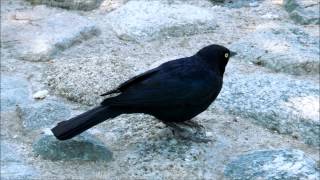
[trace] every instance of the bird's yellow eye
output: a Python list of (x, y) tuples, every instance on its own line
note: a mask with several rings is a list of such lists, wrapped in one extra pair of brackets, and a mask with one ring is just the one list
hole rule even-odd
[(225, 58), (228, 58), (229, 56), (229, 54), (227, 53), (225, 53)]

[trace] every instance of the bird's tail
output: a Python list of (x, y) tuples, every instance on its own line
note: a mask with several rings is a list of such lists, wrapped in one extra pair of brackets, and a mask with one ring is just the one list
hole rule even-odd
[(100, 105), (100, 106), (94, 108), (77, 116), (66, 121), (63, 121), (59, 123), (53, 128), (51, 130), (56, 138), (60, 140), (66, 140), (71, 138), (98, 124), (106, 120), (106, 119), (113, 118), (121, 114), (121, 113), (118, 112), (109, 108), (109, 107)]

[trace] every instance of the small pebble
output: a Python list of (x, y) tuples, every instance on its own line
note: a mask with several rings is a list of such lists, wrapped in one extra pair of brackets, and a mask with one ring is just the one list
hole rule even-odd
[(42, 128), (42, 133), (46, 135), (53, 135), (52, 131), (48, 128), (44, 128), (43, 130)]
[(278, 19), (279, 17), (279, 16), (274, 14), (268, 13), (261, 16), (261, 17), (265, 19)]
[(208, 137), (212, 137), (213, 135), (213, 133), (211, 132), (206, 132), (206, 136)]
[(33, 93), (33, 98), (36, 99), (42, 99), (46, 98), (46, 95), (47, 97), (49, 92), (46, 90), (42, 90), (40, 91), (39, 91), (34, 94)]
[(177, 140), (175, 139), (171, 139), (170, 142), (171, 145), (173, 145), (177, 144)]
[(256, 2), (251, 2), (253, 3), (249, 3), (250, 8), (251, 7), (256, 7), (260, 5)]

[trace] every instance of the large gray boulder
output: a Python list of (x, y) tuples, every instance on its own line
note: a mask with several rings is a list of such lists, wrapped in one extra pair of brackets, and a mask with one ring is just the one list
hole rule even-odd
[(113, 28), (114, 31), (119, 38), (124, 40), (141, 41), (148, 41), (162, 38), (189, 35), (214, 31), (217, 27), (213, 13), (206, 9), (191, 5), (185, 4), (171, 4), (158, 1), (129, 1), (129, 2), (109, 14), (109, 22)]
[(43, 4), (54, 7), (59, 7), (67, 9), (80, 10), (86, 10), (86, 11), (95, 9), (96, 8), (101, 4), (102, 0), (27, 0), (29, 1), (33, 4), (35, 5), (39, 4)]
[(304, 79), (299, 79), (283, 74), (276, 74), (268, 72), (262, 69), (260, 70), (251, 65), (244, 65), (234, 62), (230, 62), (225, 75), (223, 88), (215, 103), (223, 107), (227, 112), (244, 117), (253, 119), (254, 122), (275, 131), (285, 134), (290, 134), (297, 138), (302, 139), (305, 143), (320, 146), (320, 141), (319, 136), (320, 132), (319, 109), (319, 86), (318, 82)]
[(320, 6), (320, 2), (317, 0), (284, 0), (284, 4), (283, 2), (284, 7), (287, 11), (289, 14), (291, 19), (300, 24), (306, 25), (309, 24), (319, 24), (320, 22), (320, 10), (319, 12)]
[(52, 125), (59, 121), (65, 120), (69, 118), (70, 114), (71, 113), (69, 108), (65, 105), (56, 101), (48, 100), (50, 101), (43, 101), (23, 106), (18, 107), (19, 116), (21, 117), (22, 122), (24, 126), (25, 127), (29, 129), (37, 129), (47, 127)]
[(316, 37), (307, 33), (303, 28), (288, 24), (284, 24), (269, 23), (260, 25), (257, 27), (256, 31), (239, 40), (231, 45), (231, 50), (237, 51), (239, 59), (246, 61), (252, 62), (255, 64), (267, 67), (277, 72), (284, 72), (297, 75), (308, 74), (318, 74), (320, 65), (319, 54), (320, 56), (319, 45), (319, 36)]
[(271, 180), (275, 179), (288, 180), (296, 180), (300, 179), (317, 180), (319, 177), (319, 170), (315, 161), (305, 155), (303, 151), (290, 149), (286, 150), (273, 150), (255, 151), (247, 154), (241, 155), (227, 165), (224, 172), (228, 179), (235, 180), (243, 180), (260, 179)]
[(30, 10), (25, 10), (15, 11), (7, 14), (2, 19), (2, 32), (1, 36), (3, 42), (11, 42), (11, 46), (10, 49), (12, 54), (17, 58), (30, 61), (47, 61), (60, 51), (61, 51), (73, 45), (100, 33), (94, 23), (86, 18), (76, 14), (56, 9), (50, 9), (43, 6), (37, 6)]
[[(83, 133), (80, 135), (72, 139), (64, 141), (59, 141), (51, 134), (47, 132), (33, 143), (33, 148), (34, 152), (39, 155), (43, 158), (55, 161), (60, 160), (74, 160), (97, 161), (108, 161), (112, 159), (112, 152), (100, 141), (93, 136), (87, 133)], [(48, 128), (46, 131), (50, 131)]]
[(17, 145), (7, 141), (2, 140), (0, 144), (1, 144), (1, 173), (0, 179), (33, 179), (37, 176), (37, 172), (29, 165), (25, 162), (23, 157), (18, 152), (20, 148)]
[(31, 99), (29, 96), (29, 89), (27, 80), (26, 80), (22, 78), (3, 74), (2, 76), (1, 74), (1, 111), (14, 110), (15, 110), (16, 106), (18, 105), (30, 103)]

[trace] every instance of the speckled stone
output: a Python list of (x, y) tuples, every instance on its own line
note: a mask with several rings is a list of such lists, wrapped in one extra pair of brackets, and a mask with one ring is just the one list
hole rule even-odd
[(27, 80), (22, 78), (13, 76), (7, 75), (2, 74), (1, 77), (1, 111), (15, 110), (17, 105), (20, 105), (30, 103), (31, 99), (29, 93), (29, 88)]
[(271, 23), (267, 23), (258, 26), (254, 32), (242, 38), (238, 41), (233, 43), (230, 48), (234, 51), (238, 52), (238, 56), (240, 60), (253, 63), (257, 65), (269, 68), (276, 72), (283, 72), (296, 75), (313, 74), (319, 74), (320, 61), (319, 58), (320, 51), (319, 50), (319, 36), (314, 36), (308, 33), (301, 27), (285, 23), (281, 24)]
[(300, 150), (295, 150), (289, 149), (287, 150), (273, 150), (257, 151), (242, 155), (241, 155), (227, 165), (225, 170), (225, 174), (229, 179), (234, 180), (241, 180), (262, 179), (271, 180), (275, 179), (288, 180), (294, 180), (303, 179), (314, 180), (318, 179), (319, 175), (319, 170), (314, 160), (308, 157)]
[(290, 16), (290, 18), (296, 22), (297, 23), (305, 25), (310, 24), (319, 24), (320, 22), (320, 11), (319, 13), (320, 6), (320, 2), (316, 0), (284, 0), (284, 4), (283, 2), (284, 7), (288, 12)]
[(47, 100), (49, 101), (45, 101), (37, 102), (35, 103), (22, 106), (19, 106), (18, 111), (22, 121), (23, 125), (28, 129), (37, 129), (51, 126), (57, 122), (60, 121), (68, 119), (70, 116), (70, 109), (65, 105), (63, 103), (51, 100)]
[(317, 146), (320, 145), (319, 132), (320, 134), (319, 107), (319, 84), (310, 80), (300, 79), (284, 74), (277, 74), (265, 71), (266, 70), (256, 70), (254, 66), (236, 63), (237, 59), (234, 59), (232, 64), (228, 65), (224, 79), (224, 85), (222, 90), (216, 101), (214, 103), (223, 107), (229, 113), (248, 118), (250, 118), (256, 123), (277, 132), (285, 134), (290, 134), (302, 139), (305, 143)]
[(98, 140), (93, 136), (87, 133), (84, 133), (72, 139), (64, 141), (60, 141), (56, 139), (53, 135), (49, 134), (45, 134), (34, 142), (33, 147), (34, 152), (40, 156), (45, 159), (49, 159), (54, 161), (61, 160), (74, 160), (97, 161), (108, 161), (112, 159), (112, 153), (103, 143)]
[(173, 4), (169, 5), (160, 1), (130, 1), (116, 10), (110, 13), (110, 23), (118, 37), (121, 39), (141, 42), (142, 41), (149, 41), (162, 38), (190, 35), (200, 33), (213, 32), (217, 27), (214, 15), (206, 9), (195, 6), (184, 4), (177, 5)]
[(23, 60), (32, 61), (48, 61), (59, 52), (68, 48), (75, 44), (99, 34), (99, 31), (93, 22), (84, 17), (77, 14), (59, 10), (59, 9), (48, 8), (44, 6), (37, 6), (30, 10), (25, 10), (15, 11), (5, 15), (3, 18), (2, 29), (3, 31), (2, 36), (4, 41), (12, 42), (10, 49), (15, 57)]

